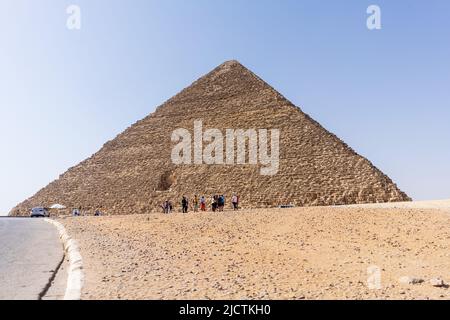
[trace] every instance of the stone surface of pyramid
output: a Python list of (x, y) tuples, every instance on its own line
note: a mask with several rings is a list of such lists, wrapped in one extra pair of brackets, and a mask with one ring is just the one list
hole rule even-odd
[[(221, 65), (157, 108), (155, 112), (136, 123), (107, 143), (94, 155), (69, 170), (29, 199), (20, 204), (11, 211), (11, 215), (27, 215), (31, 208), (37, 206), (50, 206), (55, 203), (61, 203), (70, 208), (80, 208), (89, 212), (99, 209), (110, 214), (132, 214), (159, 211), (162, 202), (168, 198), (178, 207), (181, 196), (186, 195), (190, 198), (195, 194), (204, 195), (209, 199), (212, 194), (225, 194), (228, 201), (233, 193), (239, 194), (242, 207), (267, 207), (289, 204), (304, 206), (335, 205), (361, 203), (406, 201), (411, 200), (387, 176), (308, 116), (250, 71), (236, 61), (229, 61)], [(271, 176), (260, 175), (259, 165), (173, 165), (171, 154), (174, 144), (171, 140), (172, 132), (178, 128), (193, 129), (195, 120), (202, 120), (204, 128), (230, 129), (275, 128), (280, 130), (280, 162), (278, 174)]]

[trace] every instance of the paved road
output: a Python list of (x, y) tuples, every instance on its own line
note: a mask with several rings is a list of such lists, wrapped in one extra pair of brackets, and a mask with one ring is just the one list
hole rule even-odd
[(8, 299), (17, 300), (37, 300), (40, 294), (45, 288), (57, 267), (60, 263), (63, 257), (63, 248), (59, 238), (55, 227), (40, 219), (12, 218), (0, 218), (0, 300)]

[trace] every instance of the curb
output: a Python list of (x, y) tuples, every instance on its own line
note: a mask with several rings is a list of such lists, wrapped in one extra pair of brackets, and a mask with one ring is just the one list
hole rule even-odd
[(76, 241), (71, 238), (68, 234), (64, 226), (60, 223), (56, 221), (51, 219), (45, 218), (44, 220), (49, 223), (53, 225), (57, 228), (60, 238), (63, 243), (64, 249), (68, 256), (69, 262), (67, 284), (65, 293), (64, 300), (81, 300), (81, 291), (83, 284), (84, 277), (83, 266), (82, 258)]

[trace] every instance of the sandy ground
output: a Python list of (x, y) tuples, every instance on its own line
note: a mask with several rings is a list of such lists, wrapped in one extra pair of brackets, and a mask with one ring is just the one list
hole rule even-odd
[[(450, 209), (444, 207), (440, 209), (348, 208), (315, 208), (271, 209), (218, 213), (159, 215), (66, 218), (61, 220), (73, 237), (79, 240), (86, 270), (86, 281), (83, 293), (83, 299), (450, 299), (450, 289), (433, 287), (429, 279), (440, 277), (450, 283)], [(415, 277), (425, 280), (420, 284), (401, 284), (398, 279), (405, 276)]]
[(340, 207), (359, 208), (403, 208), (426, 209), (437, 209), (450, 210), (450, 200), (435, 200), (433, 201), (422, 201), (406, 202), (388, 203), (366, 204), (355, 205), (345, 206)]

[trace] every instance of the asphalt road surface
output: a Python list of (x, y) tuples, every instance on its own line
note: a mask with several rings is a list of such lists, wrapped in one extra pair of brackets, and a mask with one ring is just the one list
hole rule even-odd
[(0, 218), (0, 300), (38, 300), (46, 288), (55, 271), (63, 259), (63, 248), (58, 235), (56, 228), (52, 225), (40, 219), (14, 218)]

